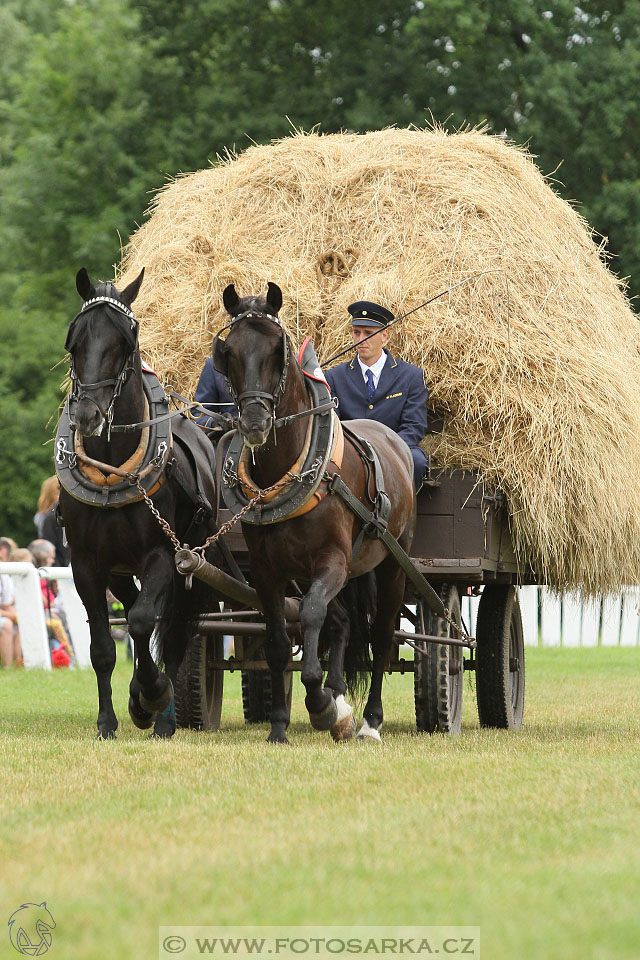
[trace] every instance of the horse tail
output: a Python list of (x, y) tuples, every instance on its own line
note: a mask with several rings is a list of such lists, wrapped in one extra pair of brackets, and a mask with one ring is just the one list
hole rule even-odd
[(372, 663), (370, 650), (371, 638), (371, 625), (375, 618), (377, 603), (377, 583), (374, 570), (348, 582), (339, 595), (348, 616), (349, 626), (349, 638), (346, 646), (344, 664), (344, 675), (348, 691), (353, 698), (359, 700), (363, 698), (368, 688)]

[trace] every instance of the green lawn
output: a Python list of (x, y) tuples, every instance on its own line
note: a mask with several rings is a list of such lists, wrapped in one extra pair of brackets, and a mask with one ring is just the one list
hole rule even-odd
[(483, 960), (627, 959), (640, 957), (640, 761), (640, 650), (619, 648), (560, 650), (527, 648), (527, 696), (524, 730), (514, 733), (478, 729), (473, 680), (466, 685), (464, 731), (457, 737), (416, 735), (413, 722), (412, 677), (395, 676), (386, 683), (383, 744), (332, 744), (329, 735), (313, 732), (305, 721), (302, 691), (296, 676), (290, 748), (265, 745), (266, 727), (243, 725), (237, 675), (227, 677), (222, 727), (215, 735), (180, 731), (172, 742), (152, 741), (131, 725), (126, 709), (129, 666), (120, 661), (114, 676), (114, 700), (121, 724), (116, 742), (94, 742), (96, 699), (93, 672), (0, 671), (0, 957), (18, 957), (8, 940), (6, 920), (21, 903), (46, 901), (57, 924), (48, 957), (90, 960), (156, 958), (159, 924), (479, 925)]

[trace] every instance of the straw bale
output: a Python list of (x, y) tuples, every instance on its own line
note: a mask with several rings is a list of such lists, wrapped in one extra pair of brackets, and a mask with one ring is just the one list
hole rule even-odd
[(300, 134), (229, 157), (210, 168), (173, 180), (154, 198), (148, 219), (131, 238), (120, 269), (125, 283), (144, 265), (147, 275), (137, 303), (144, 352), (161, 377), (191, 396), (215, 331), (226, 322), (220, 292), (233, 281), (241, 295), (263, 292), (269, 279), (279, 283), (284, 292), (283, 322), (297, 343), (309, 332), (324, 360), (350, 342), (347, 304), (362, 298), (382, 301), (400, 315), (468, 276), (473, 278), (396, 326), (390, 336), (391, 350), (424, 368), (431, 402), (445, 413), (445, 431), (435, 443), (434, 455), (442, 466), (474, 468), (490, 483), (498, 483), (508, 496), (514, 540), (521, 555), (530, 559), (541, 581), (589, 594), (637, 582), (640, 564), (640, 360), (638, 320), (580, 214), (556, 194), (525, 150), (478, 130), (458, 132), (389, 129), (362, 135)]

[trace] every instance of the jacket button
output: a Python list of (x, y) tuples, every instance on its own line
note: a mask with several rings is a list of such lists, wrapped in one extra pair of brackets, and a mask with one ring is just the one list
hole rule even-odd
[(369, 407), (368, 407), (371, 411), (374, 408), (373, 405), (374, 404), (369, 404)]

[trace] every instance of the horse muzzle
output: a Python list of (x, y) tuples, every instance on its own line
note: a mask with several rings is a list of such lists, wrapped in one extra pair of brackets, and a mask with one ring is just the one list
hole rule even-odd
[(105, 422), (105, 416), (103, 412), (96, 402), (90, 396), (79, 400), (75, 409), (73, 419), (73, 424), (78, 434), (84, 437), (97, 437), (101, 435)]
[(239, 424), (241, 433), (245, 442), (251, 449), (261, 447), (266, 441), (269, 435), (273, 421), (270, 416), (265, 423), (260, 425), (244, 423), (242, 417)]
[(261, 446), (266, 442), (273, 425), (273, 416), (268, 406), (262, 398), (252, 398), (243, 405), (239, 421), (240, 431), (246, 444), (252, 449)]

